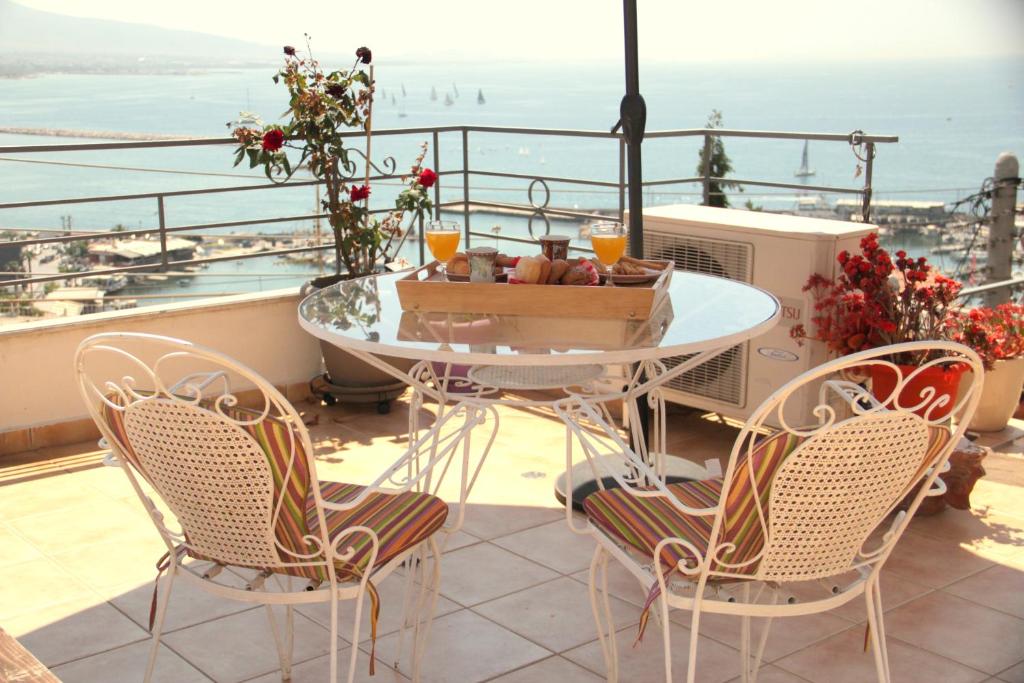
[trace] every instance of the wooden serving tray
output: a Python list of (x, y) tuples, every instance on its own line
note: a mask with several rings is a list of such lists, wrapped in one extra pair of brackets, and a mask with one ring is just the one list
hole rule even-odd
[(524, 316), (647, 320), (659, 301), (666, 296), (674, 267), (673, 261), (667, 261), (665, 269), (656, 280), (646, 285), (623, 287), (454, 282), (445, 281), (438, 271), (439, 263), (435, 261), (413, 271), (396, 283), (401, 306), (404, 311), (510, 315)]

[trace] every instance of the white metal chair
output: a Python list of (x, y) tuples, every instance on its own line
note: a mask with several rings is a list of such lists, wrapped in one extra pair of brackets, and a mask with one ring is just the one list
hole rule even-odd
[[(963, 434), (979, 399), (983, 365), (972, 349), (949, 342), (912, 342), (845, 356), (807, 372), (779, 389), (755, 410), (738, 435), (724, 476), (702, 481), (667, 485), (657, 477), (658, 467), (629, 454), (623, 442), (612, 447), (624, 452), (632, 475), (620, 478), (621, 488), (598, 491), (585, 501), (590, 530), (597, 542), (590, 572), (591, 599), (610, 682), (620, 679), (614, 627), (607, 597), (607, 563), (610, 556), (620, 562), (649, 591), (640, 631), (656, 601), (662, 628), (666, 682), (672, 680), (669, 608), (692, 611), (687, 681), (694, 682), (701, 615), (707, 612), (740, 616), (742, 681), (756, 681), (772, 619), (830, 610), (864, 595), (878, 681), (890, 682), (878, 574), (925, 495), (945, 491), (937, 476)], [(928, 351), (932, 360), (897, 383), (890, 396), (877, 398), (849, 377), (865, 378), (871, 365), (896, 366), (884, 359), (895, 354)], [(926, 389), (903, 390), (925, 367), (951, 362), (965, 363), (973, 372), (962, 377), (961, 399)], [(786, 420), (786, 401), (798, 390), (819, 391), (811, 426), (792, 427)], [(751, 651), (751, 617), (765, 618), (756, 651)], [(597, 454), (601, 445), (583, 442), (588, 457)], [(948, 426), (951, 405), (959, 420), (954, 430)], [(782, 425), (776, 432), (765, 429), (768, 424)]]
[[(399, 638), (399, 651), (407, 627), (413, 627), (412, 676), (419, 679), (419, 667), (436, 600), (440, 577), (440, 551), (434, 536), (446, 519), (449, 507), (437, 497), (416, 490), (434, 464), (457, 453), (460, 444), (482, 417), (482, 413), (452, 410), (444, 415), (439, 435), (413, 441), (404, 455), (368, 486), (319, 481), (308, 431), (290, 403), (260, 375), (217, 352), (181, 340), (144, 334), (110, 333), (92, 336), (81, 343), (74, 361), (81, 391), (90, 413), (169, 549), (159, 566), (169, 574), (152, 621), (153, 644), (144, 680), (152, 677), (172, 585), (179, 578), (219, 596), (266, 606), (285, 682), (290, 680), (294, 604), (329, 602), (331, 607), (330, 652), (331, 681), (337, 681), (338, 600), (355, 599), (348, 681), (354, 680), (364, 596), (370, 595), (373, 638), (380, 601), (374, 585), (407, 561), (405, 613)], [(180, 528), (174, 530), (148, 494), (154, 490), (172, 512)], [(273, 604), (287, 605), (284, 634), (272, 609)]]

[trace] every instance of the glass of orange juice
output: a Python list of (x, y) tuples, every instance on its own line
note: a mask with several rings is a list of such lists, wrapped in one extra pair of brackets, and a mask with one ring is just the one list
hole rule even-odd
[(605, 267), (609, 269), (609, 274), (606, 280), (607, 285), (612, 285), (611, 269), (625, 253), (626, 245), (626, 230), (622, 223), (612, 221), (596, 222), (591, 226), (590, 231), (591, 244), (597, 257)]
[(454, 256), (458, 249), (461, 234), (459, 223), (452, 221), (431, 221), (424, 232), (428, 248), (435, 259), (444, 264)]

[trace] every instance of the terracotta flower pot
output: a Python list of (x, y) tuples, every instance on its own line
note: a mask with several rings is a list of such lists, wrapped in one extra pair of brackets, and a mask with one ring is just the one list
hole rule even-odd
[[(948, 367), (936, 365), (930, 366), (920, 371), (904, 385), (895, 401), (901, 408), (912, 408), (922, 403), (925, 399), (921, 392), (932, 386), (935, 390), (935, 396), (929, 400), (920, 408), (912, 412), (931, 421), (942, 419), (948, 416), (955, 405), (961, 379), (968, 366), (961, 362)], [(895, 370), (891, 366), (871, 365), (872, 394), (887, 407), (892, 407), (897, 378)], [(906, 378), (919, 369), (919, 366), (907, 365), (898, 366), (902, 378)], [(943, 396), (948, 396), (948, 401), (946, 405), (931, 408)]]

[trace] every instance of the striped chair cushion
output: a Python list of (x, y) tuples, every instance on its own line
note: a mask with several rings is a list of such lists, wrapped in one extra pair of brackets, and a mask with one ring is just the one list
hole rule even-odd
[[(584, 508), (594, 525), (646, 556), (653, 556), (656, 547), (663, 538), (677, 537), (689, 540), (702, 555), (707, 551), (714, 515), (700, 516), (684, 514), (665, 496), (639, 497), (619, 488), (595, 492), (584, 501)], [(751, 574), (756, 571), (757, 562), (748, 562), (763, 548), (763, 536), (754, 501), (755, 489), (766, 509), (772, 478), (782, 461), (804, 440), (787, 432), (782, 432), (760, 440), (748, 457), (744, 456), (738, 461), (725, 507), (725, 519), (719, 543), (732, 543), (736, 549), (722, 555), (722, 560), (728, 564), (744, 566), (727, 570), (732, 573)], [(710, 508), (718, 506), (723, 486), (723, 477), (699, 481), (671, 484), (667, 488), (685, 505), (697, 508)], [(660, 559), (665, 569), (671, 569), (681, 561), (692, 565), (697, 561), (688, 550), (676, 544), (670, 544), (663, 547)]]
[[(448, 514), (448, 505), (434, 495), (409, 491), (396, 494), (373, 492), (361, 503), (351, 510), (324, 510), (328, 537), (333, 539), (345, 529), (354, 526), (364, 526), (373, 530), (378, 536), (379, 546), (373, 566), (383, 565), (398, 555), (428, 538), (442, 526)], [(355, 549), (355, 555), (345, 565), (335, 567), (340, 577), (347, 579), (360, 577), (367, 567), (372, 549), (372, 544), (366, 534), (352, 533), (340, 546)], [(325, 502), (344, 503), (352, 500), (366, 488), (360, 485), (330, 482), (321, 482), (320, 489)], [(310, 534), (320, 534), (319, 521), (312, 496), (307, 505), (306, 519)]]

